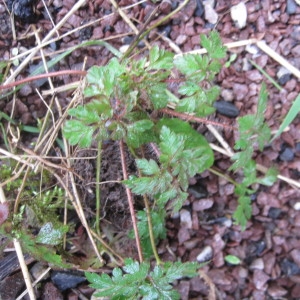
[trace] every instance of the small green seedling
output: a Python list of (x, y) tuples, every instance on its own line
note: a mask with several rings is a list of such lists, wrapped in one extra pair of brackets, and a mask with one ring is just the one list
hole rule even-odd
[(224, 259), (225, 259), (226, 262), (232, 265), (237, 265), (241, 264), (241, 261), (237, 256), (233, 255), (226, 255)]

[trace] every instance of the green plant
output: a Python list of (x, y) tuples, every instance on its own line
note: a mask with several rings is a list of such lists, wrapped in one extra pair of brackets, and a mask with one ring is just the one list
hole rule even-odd
[(101, 297), (108, 296), (115, 300), (118, 299), (140, 299), (141, 297), (145, 300), (166, 299), (180, 299), (178, 292), (173, 290), (170, 284), (176, 280), (185, 277), (195, 277), (199, 266), (197, 263), (182, 263), (178, 262), (174, 263), (166, 263), (161, 266), (155, 266), (152, 272), (150, 269), (150, 264), (145, 262), (140, 263), (136, 262), (131, 259), (126, 259), (123, 269), (117, 268), (114, 269), (111, 277), (106, 274), (99, 275), (91, 273), (85, 273), (92, 287), (98, 290), (95, 296)]
[(247, 220), (251, 217), (252, 211), (250, 195), (255, 192), (254, 190), (247, 188), (256, 183), (262, 184), (268, 186), (272, 185), (277, 180), (277, 172), (274, 168), (270, 168), (263, 178), (257, 178), (256, 163), (252, 158), (254, 150), (257, 146), (260, 151), (262, 151), (266, 142), (270, 140), (271, 134), (270, 128), (268, 126), (264, 121), (264, 115), (267, 105), (267, 93), (265, 84), (262, 84), (261, 90), (259, 95), (257, 111), (256, 115), (247, 115), (238, 119), (240, 138), (236, 141), (234, 149), (239, 150), (232, 158), (234, 162), (230, 169), (236, 171), (239, 169), (242, 170), (244, 177), (241, 183), (236, 186), (235, 191), (236, 195), (238, 195), (238, 205), (236, 210), (233, 215), (236, 222), (244, 228), (246, 227)]
[[(27, 172), (23, 171), (21, 175), (24, 178), (19, 178), (15, 180), (9, 180), (13, 175), (16, 164), (13, 160), (9, 160), (1, 166), (0, 172), (0, 176), (3, 181), (8, 181), (4, 189), (5, 193), (9, 194), (11, 198), (17, 197), (21, 204), (14, 212), (7, 215), (0, 229), (0, 235), (6, 236), (10, 241), (14, 238), (18, 238), (21, 242), (23, 249), (37, 259), (43, 260), (60, 267), (64, 268), (72, 266), (65, 262), (62, 255), (56, 253), (58, 248), (62, 247), (63, 238), (64, 234), (70, 230), (69, 226), (63, 225), (57, 213), (58, 209), (64, 208), (65, 199), (63, 189), (56, 187), (50, 188), (46, 185), (51, 184), (50, 175), (47, 171), (42, 172), (39, 176), (33, 172)], [(23, 186), (18, 196), (14, 195), (14, 193)], [(32, 232), (39, 228), (39, 233), (35, 236)], [(7, 202), (2, 205), (4, 208), (9, 206)], [(43, 180), (46, 184), (41, 183), (41, 176)], [(39, 190), (43, 187), (43, 191)]]
[[(93, 66), (87, 73), (87, 86), (84, 91), (84, 96), (89, 99), (87, 103), (73, 108), (69, 110), (70, 119), (65, 122), (62, 132), (72, 146), (77, 144), (81, 147), (90, 147), (95, 140), (99, 145), (106, 140), (119, 141), (124, 175), (123, 183), (127, 188), (127, 194), (133, 222), (133, 231), (130, 236), (135, 236), (141, 264), (128, 260), (124, 268), (125, 274), (119, 269), (114, 269), (112, 279), (107, 275), (100, 276), (87, 273), (87, 277), (100, 292), (101, 296), (114, 294), (113, 299), (123, 299), (120, 295), (126, 295), (125, 299), (136, 299), (138, 294), (148, 300), (152, 292), (154, 299), (168, 299), (162, 295), (166, 291), (154, 279), (157, 273), (163, 282), (170, 283), (175, 277), (168, 278), (168, 268), (184, 267), (181, 263), (161, 263), (156, 250), (156, 245), (160, 239), (165, 237), (164, 222), (167, 214), (179, 211), (188, 195), (187, 191), (189, 178), (211, 167), (214, 161), (213, 152), (205, 138), (195, 130), (186, 120), (193, 122), (201, 120), (215, 111), (213, 104), (219, 94), (219, 88), (212, 82), (222, 66), (221, 59), (225, 57), (225, 50), (217, 33), (213, 32), (207, 37), (201, 34), (201, 43), (208, 53), (203, 55), (188, 54), (174, 58), (173, 54), (155, 46), (150, 51), (148, 56), (137, 60), (126, 58), (119, 60), (114, 58), (105, 66)], [(251, 185), (258, 183), (270, 185), (276, 178), (275, 173), (272, 169), (265, 178), (257, 178), (255, 162), (251, 158), (257, 145), (260, 150), (270, 137), (270, 131), (264, 122), (263, 114), (266, 108), (267, 95), (264, 84), (259, 97), (258, 114), (239, 118), (240, 137), (235, 147), (239, 151), (233, 158), (232, 170), (242, 169), (244, 175), (242, 182), (236, 184), (235, 191), (238, 197), (238, 206), (234, 216), (236, 222), (245, 228), (247, 220), (251, 217), (251, 207), (250, 196), (252, 192)], [(123, 150), (124, 142), (135, 158), (137, 173), (128, 176), (125, 166)], [(143, 196), (145, 209), (137, 213), (137, 225), (133, 206), (131, 193)], [(149, 265), (143, 261), (143, 256), (149, 258), (153, 254), (158, 265), (149, 275)], [(145, 148), (151, 148), (157, 159), (147, 158)], [(131, 282), (136, 284), (133, 289), (129, 288)]]

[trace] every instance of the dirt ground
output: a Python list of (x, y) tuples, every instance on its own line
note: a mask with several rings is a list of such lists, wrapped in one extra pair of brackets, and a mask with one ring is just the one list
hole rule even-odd
[[(299, 210), (300, 190), (279, 179), (271, 188), (258, 186), (253, 198), (253, 215), (244, 232), (232, 223), (231, 215), (237, 205), (233, 185), (208, 171), (190, 180), (190, 196), (179, 215), (167, 221), (168, 237), (159, 247), (159, 252), (163, 260), (195, 261), (198, 255), (204, 251), (211, 258), (211, 262), (202, 268), (215, 285), (219, 299), (300, 299), (300, 214)], [(148, 42), (178, 53), (199, 49), (200, 34), (216, 29), (220, 34), (224, 43), (229, 43), (254, 39), (264, 40), (269, 47), (299, 70), (300, 66), (300, 6), (293, 0), (262, 0), (245, 1), (247, 16), (245, 27), (239, 29), (230, 16), (230, 8), (242, 1), (235, 0), (198, 1), (190, 0), (186, 7), (161, 26), (148, 35)], [(228, 55), (238, 54), (229, 67), (224, 67), (216, 82), (221, 88), (221, 99), (231, 103), (238, 109), (240, 116), (256, 112), (258, 95), (262, 81), (266, 83), (269, 96), (266, 120), (272, 130), (277, 130), (300, 90), (299, 77), (287, 70), (271, 56), (252, 43), (245, 46), (229, 48)], [(104, 39), (120, 50), (132, 41), (135, 33), (109, 0), (86, 1), (64, 24), (54, 37), (60, 37), (44, 48), (45, 57), (53, 57), (56, 53), (87, 40)], [(49, 32), (69, 11), (76, 4), (75, 0), (50, 0), (30, 3), (26, 10), (18, 12), (13, 24), (4, 3), (0, 1), (0, 60), (10, 59), (13, 51), (25, 52), (36, 45), (37, 36), (42, 40)], [(255, 160), (266, 167), (275, 166), (283, 176), (298, 181), (300, 177), (300, 120), (298, 116), (286, 132), (255, 156)], [(36, 87), (41, 91), (50, 89), (46, 80), (25, 85), (18, 93), (15, 105), (9, 97), (0, 101), (0, 110), (8, 114), (13, 113), (13, 118), (27, 125), (35, 125), (46, 113), (47, 107), (36, 92)], [(117, 2), (139, 31), (154, 8), (161, 4), (160, 10), (150, 25), (176, 8), (181, 2), (167, 0), (154, 4), (149, 1), (121, 0)], [(106, 64), (112, 55), (105, 47), (92, 46), (75, 50), (54, 67), (53, 71), (69, 69), (81, 70), (84, 63), (86, 71), (90, 66)], [(176, 284), (182, 299), (206, 299), (210, 289), (202, 278), (197, 277), (190, 280), (182, 280)], [(107, 145), (103, 165), (104, 179), (109, 180), (122, 176), (115, 153), (114, 145)], [(95, 167), (94, 163), (83, 159), (95, 153), (80, 153), (83, 160), (76, 165), (77, 170), (87, 181), (80, 183), (87, 202), (90, 196), (89, 191), (84, 188), (88, 180), (93, 181)], [(126, 216), (127, 206), (119, 201), (112, 207), (109, 222), (117, 221), (119, 229), (128, 226)], [(83, 299), (77, 295), (90, 295), (91, 291), (85, 282), (75, 289), (64, 292), (64, 299)], [(41, 299), (62, 299), (62, 293), (49, 281), (41, 292)], [(111, 184), (103, 192), (104, 197), (112, 202), (125, 196), (124, 191)], [(214, 166), (221, 172), (226, 173), (231, 163), (229, 158), (217, 152)], [(25, 78), (41, 63), (38, 53), (16, 80)], [(213, 115), (212, 120), (231, 125), (236, 124), (236, 118), (225, 117), (221, 111)], [(79, 79), (75, 76), (64, 75), (52, 80), (56, 87)], [(261, 73), (249, 61), (253, 61), (283, 87), (280, 91)], [(231, 148), (234, 144), (235, 132), (227, 130), (220, 132)], [(236, 266), (226, 263), (224, 258), (228, 253), (241, 258), (241, 264)], [(72, 92), (63, 92), (58, 96), (61, 106), (66, 108)], [(197, 129), (213, 143), (218, 143), (204, 125)], [(50, 286), (59, 296), (51, 298), (45, 290)], [(34, 137), (27, 135), (22, 142), (29, 145)], [(203, 4), (214, 2), (210, 14)], [(189, 221), (183, 220), (184, 213)]]

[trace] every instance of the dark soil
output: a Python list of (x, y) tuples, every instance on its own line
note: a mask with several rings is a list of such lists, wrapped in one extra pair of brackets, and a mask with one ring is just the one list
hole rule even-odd
[[(231, 216), (237, 205), (233, 184), (206, 171), (191, 179), (190, 196), (179, 215), (167, 221), (168, 237), (159, 247), (160, 256), (165, 260), (195, 261), (202, 252), (207, 250), (206, 260), (211, 258), (211, 262), (202, 268), (215, 285), (219, 299), (300, 299), (300, 218), (299, 207), (300, 191), (287, 183), (279, 180), (270, 188), (259, 186), (253, 198), (253, 215), (245, 231), (234, 225)], [(183, 10), (149, 35), (148, 42), (152, 45), (156, 44), (169, 50), (172, 45), (185, 52), (199, 48), (199, 34), (209, 32), (214, 28), (219, 32), (224, 43), (257, 38), (263, 39), (270, 47), (296, 67), (300, 69), (300, 7), (292, 0), (247, 1), (246, 5), (248, 14), (246, 26), (242, 29), (236, 27), (230, 16), (230, 7), (240, 2), (236, 0), (216, 0), (214, 10), (219, 17), (216, 25), (208, 23), (201, 0), (191, 0)], [(237, 53), (237, 59), (219, 74), (217, 81), (222, 90), (220, 99), (231, 103), (227, 109), (235, 114), (228, 115), (218, 108), (213, 120), (234, 126), (237, 113), (241, 116), (256, 111), (258, 94), (262, 81), (266, 82), (269, 96), (266, 118), (273, 131), (278, 128), (300, 90), (299, 79), (290, 73), (280, 75), (281, 66), (265, 53), (253, 45), (249, 47), (232, 48), (228, 54)], [(60, 36), (86, 23), (87, 26), (45, 47), (46, 54), (53, 58), (55, 51), (63, 50), (89, 39), (109, 39), (109, 43), (118, 49), (129, 43), (134, 35), (128, 25), (115, 10), (109, 0), (87, 1), (59, 30)], [(30, 21), (34, 20), (41, 39), (53, 28), (48, 12), (40, 1), (26, 1), (24, 13), (17, 15), (14, 22), (17, 40), (13, 39), (9, 15), (2, 1), (0, 5), (0, 58), (4, 60), (11, 57), (12, 48), (17, 48), (23, 52), (35, 46), (36, 41), (33, 32)], [(283, 176), (299, 181), (300, 175), (300, 120), (298, 116), (288, 130), (256, 156), (256, 161), (266, 167), (275, 166)], [(45, 115), (47, 108), (35, 91), (36, 87), (46, 91), (49, 87), (47, 81), (25, 85), (18, 93), (14, 108), (10, 96), (0, 101), (0, 109), (25, 125), (36, 125), (37, 120)], [(114, 225), (113, 232), (127, 231), (131, 224), (124, 190), (118, 185), (111, 183), (102, 188), (103, 206), (107, 209), (103, 222)], [(91, 203), (94, 197), (94, 186), (87, 184), (95, 181), (95, 159), (83, 159), (96, 156), (94, 149), (83, 152), (74, 152), (75, 157), (83, 157), (74, 165), (75, 171), (85, 180), (77, 182), (81, 189), (87, 215), (94, 213)], [(104, 65), (113, 56), (105, 47), (95, 46), (76, 50), (56, 66), (54, 70), (73, 69), (80, 70), (86, 58), (86, 69), (94, 65)], [(122, 180), (118, 146), (109, 143), (103, 153), (103, 180)], [(201, 277), (182, 281), (176, 284), (182, 299), (208, 299), (209, 287)], [(147, 1), (126, 10), (128, 16), (139, 29), (156, 5)], [(47, 9), (56, 25), (77, 1), (65, 1), (47, 1)], [(63, 299), (62, 293), (49, 281), (41, 291), (41, 299)], [(64, 291), (65, 299), (78, 299), (80, 293), (90, 298), (91, 291), (85, 282), (75, 289)], [(226, 175), (230, 164), (230, 159), (216, 152), (215, 168)], [(282, 85), (283, 89), (279, 92), (259, 71), (250, 64), (251, 59)], [(155, 21), (168, 13), (177, 6), (179, 1), (164, 0)], [(56, 87), (79, 79), (70, 75), (52, 79)], [(26, 77), (42, 60), (33, 59), (27, 70), (18, 76), (18, 80)], [(236, 266), (226, 263), (224, 257), (229, 254), (236, 255), (243, 262)], [(221, 133), (230, 146), (234, 145), (235, 133), (227, 130)], [(71, 98), (71, 92), (63, 92), (58, 97), (64, 109)], [(198, 128), (212, 142), (216, 141), (203, 125)], [(122, 8), (137, 2), (133, 0), (120, 0), (118, 4)], [(26, 136), (22, 143), (29, 145), (34, 137)], [(135, 171), (128, 154), (128, 172)], [(8, 287), (17, 280), (7, 276)], [(2, 299), (14, 299), (15, 295), (6, 297), (1, 295)], [(49, 294), (58, 293), (56, 298), (51, 298)], [(15, 5), (21, 5), (22, 1), (15, 1)], [(45, 97), (46, 101), (50, 102), (50, 98)]]

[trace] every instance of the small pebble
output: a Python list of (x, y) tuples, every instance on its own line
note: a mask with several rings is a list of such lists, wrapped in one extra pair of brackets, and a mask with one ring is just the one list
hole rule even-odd
[[(30, 272), (34, 279), (38, 279), (47, 269), (48, 268), (44, 263), (38, 262), (34, 264), (30, 270)], [(43, 279), (47, 279), (50, 275), (49, 271), (48, 274), (47, 272), (43, 278)]]
[(280, 208), (272, 207), (271, 206), (268, 212), (268, 217), (273, 218), (271, 219), (275, 219), (279, 218), (280, 215), (282, 211)]
[(279, 84), (281, 85), (285, 85), (291, 78), (291, 74), (286, 74), (282, 76), (278, 79)]
[(13, 3), (13, 11), (14, 15), (19, 18), (22, 19), (23, 22), (29, 23), (33, 22), (37, 20), (37, 16), (35, 13), (35, 0), (17, 0), (13, 1), (8, 1), (8, 7), (11, 11), (12, 7), (12, 5), (9, 4), (12, 3)]
[(297, 5), (295, 1), (293, 0), (287, 0), (287, 4), (286, 9), (287, 14), (292, 15), (290, 14), (295, 14), (297, 9)]
[(202, 17), (204, 13), (204, 8), (203, 4), (201, 0), (196, 0), (197, 4), (197, 7), (195, 12), (195, 16), (200, 17)]
[(254, 260), (253, 261), (249, 267), (250, 270), (255, 270), (255, 269), (259, 270), (263, 270), (264, 268), (264, 262), (262, 258), (258, 258)]
[(291, 54), (292, 52), (293, 56), (298, 58), (300, 55), (300, 45), (298, 45), (296, 46), (291, 49)]
[(198, 238), (194, 238), (192, 239), (191, 239), (185, 242), (184, 243), (185, 248), (191, 250), (195, 248), (200, 239)]
[[(261, 270), (257, 270), (256, 268), (253, 273), (253, 283), (255, 287), (257, 290), (261, 290), (264, 289), (264, 286), (270, 278), (270, 277)], [(263, 299), (261, 298), (253, 298), (256, 299)]]
[(233, 92), (231, 89), (225, 89), (221, 91), (221, 95), (224, 100), (227, 101), (233, 101), (234, 97)]
[(266, 246), (266, 242), (263, 240), (259, 240), (261, 241), (253, 242), (250, 245), (249, 243), (247, 254), (248, 252), (248, 257), (252, 256), (256, 256), (261, 255), (264, 250), (265, 250)]
[(218, 15), (214, 9), (210, 4), (204, 4), (205, 17), (205, 21), (206, 20), (211, 24), (216, 24), (218, 20)]
[(233, 104), (230, 102), (225, 101), (223, 100), (219, 100), (221, 101), (216, 101), (214, 102), (214, 106), (216, 109), (216, 111), (222, 115), (226, 116), (230, 118), (234, 118), (238, 116), (239, 115), (239, 111), (237, 107)]
[(240, 3), (231, 7), (231, 17), (234, 22), (236, 27), (240, 29), (244, 28), (246, 26), (247, 16), (247, 10), (246, 6), (244, 2), (240, 2)]
[(197, 261), (200, 263), (208, 261), (212, 259), (213, 255), (213, 250), (211, 246), (207, 246), (198, 254), (197, 259)]
[(282, 271), (286, 276), (299, 275), (300, 273), (300, 268), (292, 261), (286, 258), (284, 258), (281, 262), (280, 266)]
[(76, 287), (79, 283), (86, 281), (86, 279), (84, 275), (80, 273), (76, 272), (66, 271), (54, 271), (53, 273), (52, 271), (51, 278), (52, 282), (62, 291), (66, 290), (67, 289)]
[(126, 45), (122, 45), (119, 49), (120, 52), (123, 53), (124, 53), (128, 50), (129, 46), (128, 44)]
[(286, 161), (288, 162), (293, 160), (294, 158), (294, 153), (292, 148), (288, 147), (286, 147), (281, 153), (279, 157), (281, 161)]
[(254, 44), (248, 44), (247, 46), (246, 44), (245, 50), (249, 53), (255, 55), (257, 55), (260, 51), (258, 47)]
[(200, 199), (202, 200), (197, 200), (193, 202), (193, 210), (196, 211), (202, 211), (208, 209), (212, 207), (214, 202), (212, 201), (214, 200), (208, 199)]
[(293, 249), (290, 253), (291, 257), (295, 263), (299, 266), (300, 266), (300, 250), (298, 249)]
[(279, 84), (284, 85), (290, 80), (291, 76), (291, 72), (287, 69), (286, 68), (281, 66), (278, 71), (276, 75), (278, 79), (279, 83)]
[(248, 94), (249, 93), (249, 89), (247, 85), (245, 84), (234, 83), (233, 86), (233, 92), (235, 96), (237, 101), (243, 101)]
[(164, 14), (169, 14), (171, 12), (172, 8), (172, 1), (170, 0), (163, 0), (160, 5), (160, 11)]
[(191, 214), (188, 210), (184, 209), (183, 208), (180, 212), (180, 222), (182, 227), (185, 228), (191, 229), (192, 227), (192, 219)]
[(181, 245), (185, 242), (191, 239), (191, 237), (188, 229), (183, 227), (182, 225), (178, 232), (178, 241), (179, 245)]
[(298, 211), (300, 210), (300, 202), (296, 202), (293, 206), (294, 209)]
[(186, 42), (188, 37), (186, 37), (188, 36), (184, 34), (180, 34), (176, 39), (175, 43), (178, 45), (181, 45), (185, 43)]
[(169, 37), (172, 30), (172, 27), (170, 25), (166, 25), (168, 26), (163, 27), (161, 31), (164, 35), (164, 36)]
[(251, 81), (258, 82), (256, 83), (261, 83), (263, 79), (262, 74), (257, 70), (250, 70), (252, 71), (247, 71), (245, 75), (247, 76), (245, 77)]
[(207, 197), (208, 194), (206, 189), (203, 186), (199, 185), (193, 185), (188, 188), (188, 192), (193, 195), (196, 199), (199, 199)]
[(133, 40), (133, 36), (126, 36), (122, 39), (122, 43), (126, 45), (129, 45)]
[(282, 299), (282, 297), (286, 295), (288, 292), (287, 290), (280, 286), (276, 284), (272, 284), (274, 285), (268, 287), (268, 293), (272, 298), (273, 299)]

